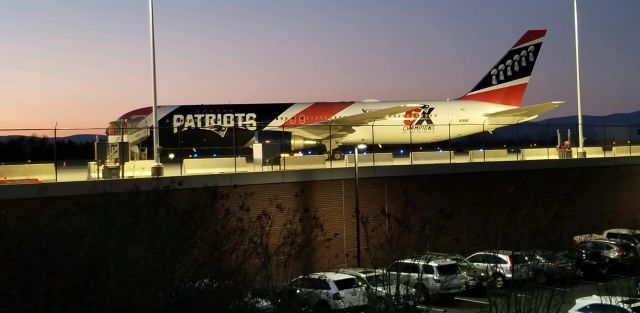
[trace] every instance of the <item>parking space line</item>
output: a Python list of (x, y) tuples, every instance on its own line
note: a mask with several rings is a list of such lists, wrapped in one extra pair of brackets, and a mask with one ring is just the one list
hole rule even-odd
[(487, 305), (489, 305), (489, 302), (475, 299), (462, 297), (455, 297), (454, 299), (459, 301), (463, 301), (477, 303)]
[(608, 275), (612, 277), (625, 278), (633, 278), (636, 276), (629, 276), (621, 275), (613, 274)]
[(603, 283), (601, 282), (586, 281), (582, 280), (573, 280), (576, 282), (586, 283), (590, 284), (594, 284), (603, 285)]
[(443, 312), (447, 312), (447, 310), (445, 309), (438, 308), (426, 306), (424, 305), (417, 305), (416, 308), (421, 310), (432, 311)]
[(552, 287), (548, 286), (547, 286), (539, 286), (539, 288), (555, 290), (567, 292), (571, 290), (567, 288)]

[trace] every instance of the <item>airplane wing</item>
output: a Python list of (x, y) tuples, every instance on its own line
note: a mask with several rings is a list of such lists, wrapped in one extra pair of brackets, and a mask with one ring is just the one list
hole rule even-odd
[(565, 102), (561, 101), (553, 101), (551, 102), (541, 103), (507, 110), (494, 113), (485, 114), (485, 116), (490, 118), (513, 117), (522, 117), (523, 119), (534, 118), (541, 113), (550, 110), (557, 108), (557, 107)]
[(295, 128), (306, 132), (313, 137), (318, 138), (327, 138), (331, 132), (331, 137), (337, 138), (348, 135), (354, 131), (353, 127), (365, 125), (376, 121), (388, 119), (391, 116), (404, 113), (413, 109), (422, 107), (424, 104), (407, 104), (381, 109), (361, 113), (340, 118), (337, 118), (311, 124), (302, 125)]

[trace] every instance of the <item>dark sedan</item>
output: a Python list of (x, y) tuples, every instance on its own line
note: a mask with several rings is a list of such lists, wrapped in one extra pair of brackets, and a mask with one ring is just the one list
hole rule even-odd
[(541, 284), (551, 281), (561, 282), (570, 279), (576, 275), (576, 262), (570, 258), (555, 252), (548, 250), (537, 249), (525, 251), (523, 253), (532, 267), (532, 276), (535, 281)]

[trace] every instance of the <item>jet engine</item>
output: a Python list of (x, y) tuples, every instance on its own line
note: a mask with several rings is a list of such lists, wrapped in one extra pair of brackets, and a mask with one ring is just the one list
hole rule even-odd
[(282, 146), (282, 151), (290, 151), (309, 148), (315, 147), (321, 145), (321, 141), (312, 139), (308, 139), (300, 136), (294, 135), (290, 132), (284, 131), (256, 131), (254, 139), (256, 143), (277, 144)]

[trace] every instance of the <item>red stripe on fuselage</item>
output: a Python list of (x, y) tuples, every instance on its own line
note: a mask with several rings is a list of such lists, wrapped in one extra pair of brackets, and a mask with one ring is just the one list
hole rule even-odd
[(281, 127), (286, 128), (315, 123), (327, 120), (354, 103), (353, 101), (348, 101), (346, 102), (316, 102), (288, 119)]
[(546, 32), (546, 30), (529, 30), (523, 35), (513, 47), (516, 47), (535, 40), (545, 36)]
[(152, 107), (147, 107), (143, 108), (140, 108), (129, 112), (121, 116), (120, 119), (128, 119), (133, 117), (134, 116), (144, 116), (148, 115), (152, 113)]
[(506, 87), (494, 90), (467, 95), (460, 98), (460, 100), (471, 100), (516, 106), (520, 106), (528, 83), (522, 84)]

